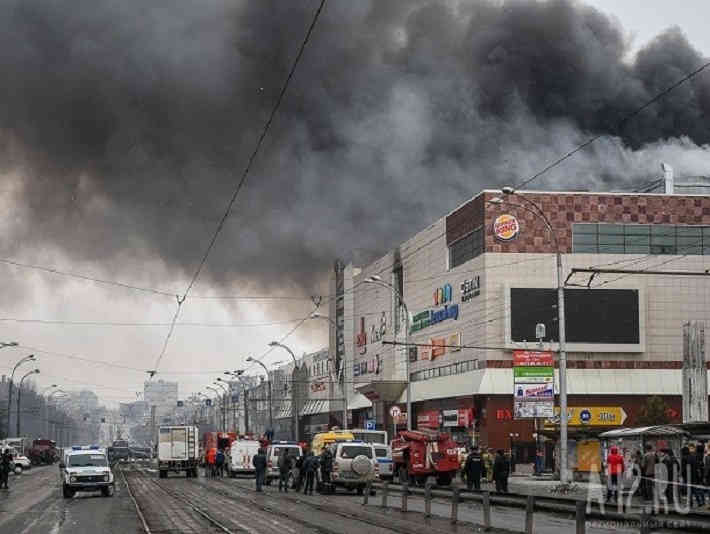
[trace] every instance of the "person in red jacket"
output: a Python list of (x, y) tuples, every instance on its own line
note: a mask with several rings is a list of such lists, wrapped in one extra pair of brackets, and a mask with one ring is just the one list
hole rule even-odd
[(607, 458), (607, 474), (608, 478), (607, 501), (611, 500), (613, 495), (615, 501), (617, 500), (619, 495), (619, 481), (624, 471), (624, 461), (623, 457), (619, 452), (617, 447), (612, 447), (609, 455)]
[(209, 479), (216, 476), (216, 464), (217, 448), (209, 448), (206, 454), (206, 475)]

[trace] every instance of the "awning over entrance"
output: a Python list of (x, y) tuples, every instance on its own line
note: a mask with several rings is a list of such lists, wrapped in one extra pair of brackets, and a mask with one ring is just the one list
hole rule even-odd
[(397, 401), (406, 387), (406, 381), (374, 381), (355, 387), (359, 392), (372, 402), (379, 401), (390, 403)]

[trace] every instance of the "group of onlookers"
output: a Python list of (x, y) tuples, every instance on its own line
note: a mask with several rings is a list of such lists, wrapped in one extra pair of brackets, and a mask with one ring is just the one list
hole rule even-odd
[(680, 458), (677, 457), (671, 448), (654, 449), (652, 445), (646, 443), (643, 454), (639, 449), (628, 459), (624, 458), (617, 447), (611, 447), (606, 463), (607, 487), (607, 500), (618, 500), (622, 489), (624, 476), (630, 481), (629, 488), (633, 489), (645, 500), (654, 500), (654, 494), (669, 503), (673, 503), (680, 498), (687, 498), (691, 506), (710, 506), (710, 443), (699, 442), (683, 446), (680, 450)]
[[(314, 455), (312, 451), (308, 451), (303, 455), (294, 456), (287, 454), (285, 450), (279, 455), (277, 464), (279, 473), (279, 491), (287, 492), (291, 483), (294, 490), (300, 491), (302, 487), (305, 495), (313, 495), (317, 483), (329, 484), (333, 466), (333, 457), (331, 451), (327, 448), (318, 456)], [(256, 472), (256, 491), (262, 492), (266, 474), (267, 464), (266, 452), (262, 447), (253, 458), (252, 463)]]
[(469, 491), (481, 489), (481, 481), (485, 480), (490, 483), (495, 482), (496, 492), (508, 493), (508, 480), (511, 470), (511, 462), (509, 456), (505, 454), (503, 450), (497, 450), (494, 456), (490, 449), (485, 449), (482, 453), (477, 446), (473, 446), (467, 456), (463, 466), (462, 475), (466, 482)]
[(206, 464), (205, 474), (209, 478), (223, 477), (225, 475), (229, 461), (229, 450), (227, 449), (226, 451), (221, 448), (212, 448), (207, 451), (205, 456)]

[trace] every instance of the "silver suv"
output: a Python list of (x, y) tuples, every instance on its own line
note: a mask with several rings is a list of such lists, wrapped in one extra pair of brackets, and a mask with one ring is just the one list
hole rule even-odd
[(362, 495), (367, 484), (376, 480), (378, 468), (374, 446), (369, 443), (357, 441), (343, 441), (331, 445), (331, 452), (333, 456), (333, 468), (331, 479), (334, 486), (343, 487), (350, 491), (356, 488), (358, 495)]

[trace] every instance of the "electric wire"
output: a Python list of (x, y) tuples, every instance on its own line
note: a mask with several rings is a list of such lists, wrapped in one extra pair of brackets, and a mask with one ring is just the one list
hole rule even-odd
[[(614, 129), (616, 133), (620, 132), (627, 123), (643, 111), (664, 97), (676, 88), (688, 81), (703, 71), (710, 66), (710, 62), (707, 62), (685, 76), (659, 93), (636, 109), (622, 118)], [(599, 139), (608, 135), (606, 132), (593, 136), (577, 146), (573, 149), (549, 164), (535, 174), (516, 185), (513, 189), (518, 190), (525, 187), (550, 170), (559, 165)]]
[(254, 162), (269, 131), (275, 117), (280, 107), (288, 88), (322, 11), (325, 5), (326, 0), (321, 0), (316, 10), (288, 74), (253, 150), (241, 175), (240, 179), (214, 232), (194, 274), (181, 298), (178, 298), (178, 305), (161, 351), (157, 358), (152, 370), (153, 374), (158, 371), (161, 362), (167, 350), (168, 345), (174, 331), (175, 324), (180, 314), (182, 305), (199, 277), (218, 238), (245, 183)]

